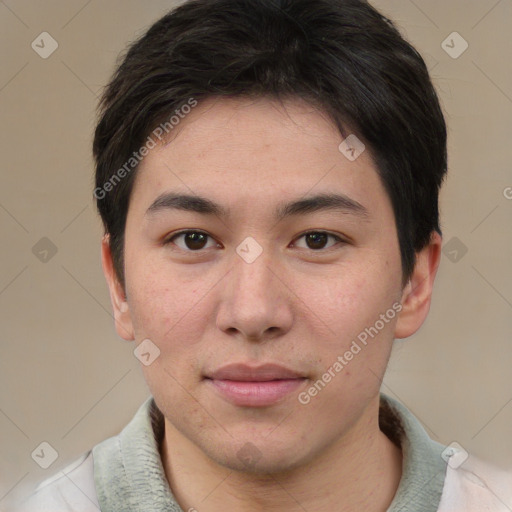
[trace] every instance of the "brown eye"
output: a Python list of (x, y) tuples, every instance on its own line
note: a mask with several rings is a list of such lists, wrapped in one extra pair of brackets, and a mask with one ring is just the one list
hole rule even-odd
[[(311, 249), (316, 251), (326, 249), (325, 245), (330, 237), (338, 242), (344, 242), (341, 238), (335, 235), (325, 232), (317, 231), (313, 231), (308, 233), (305, 233), (298, 238), (304, 238), (306, 241), (306, 248)], [(331, 246), (326, 248), (329, 248), (336, 244), (332, 244)]]
[(198, 231), (185, 231), (176, 234), (164, 242), (166, 245), (172, 243), (177, 239), (183, 238), (183, 245), (176, 243), (178, 247), (186, 251), (192, 252), (199, 251), (205, 248), (207, 241), (210, 236), (205, 233)]
[(312, 233), (306, 235), (306, 241), (310, 249), (320, 249), (324, 248), (324, 247), (327, 242), (328, 237), (329, 236), (324, 233)]

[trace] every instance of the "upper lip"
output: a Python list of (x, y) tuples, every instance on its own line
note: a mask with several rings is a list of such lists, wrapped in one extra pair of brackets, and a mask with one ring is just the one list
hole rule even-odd
[(268, 381), (282, 379), (293, 379), (304, 378), (304, 376), (297, 372), (283, 366), (276, 364), (269, 363), (256, 366), (247, 364), (233, 363), (224, 366), (206, 375), (208, 379), (256, 382)]

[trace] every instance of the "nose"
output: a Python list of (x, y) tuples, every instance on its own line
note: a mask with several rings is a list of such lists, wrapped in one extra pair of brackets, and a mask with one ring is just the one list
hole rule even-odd
[(216, 324), (219, 329), (232, 336), (236, 336), (249, 341), (261, 342), (283, 335), (291, 328), (293, 319), (292, 308), (292, 302), (293, 294), (287, 285), (285, 276), (276, 259), (272, 257), (269, 250), (264, 250), (253, 262), (234, 252), (232, 269), (227, 275), (224, 280), (217, 312)]

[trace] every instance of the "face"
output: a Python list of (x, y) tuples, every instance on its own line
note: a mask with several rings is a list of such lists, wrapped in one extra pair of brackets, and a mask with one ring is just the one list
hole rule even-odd
[[(250, 458), (253, 471), (273, 472), (302, 465), (339, 443), (376, 425), (379, 389), (396, 332), (403, 294), (400, 253), (392, 208), (368, 149), (352, 162), (338, 149), (342, 139), (333, 124), (313, 107), (296, 99), (281, 105), (270, 100), (212, 99), (198, 105), (181, 123), (169, 143), (151, 150), (140, 165), (132, 193), (125, 231), (126, 302), (111, 282), (118, 332), (124, 339), (146, 340), (145, 351), (159, 356), (150, 364), (142, 366), (149, 388), (166, 420), (166, 431), (182, 438), (216, 462), (231, 469), (246, 470)], [(209, 202), (176, 199), (178, 195), (199, 196)]]

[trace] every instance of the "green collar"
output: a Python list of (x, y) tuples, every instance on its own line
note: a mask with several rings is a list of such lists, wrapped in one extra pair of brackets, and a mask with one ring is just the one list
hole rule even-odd
[[(130, 422), (119, 435), (108, 439), (100, 443), (93, 448), (95, 486), (101, 510), (112, 512), (183, 512), (173, 496), (166, 478), (160, 455), (159, 448), (164, 432), (164, 419), (151, 396), (142, 405)], [(404, 433), (401, 440), (403, 455), (403, 474), (395, 497), (387, 512), (434, 512), (438, 510), (446, 472), (446, 463), (441, 456), (444, 446), (430, 439), (428, 435), (417, 419), (402, 404), (381, 393), (381, 400), (387, 402), (402, 424)]]

